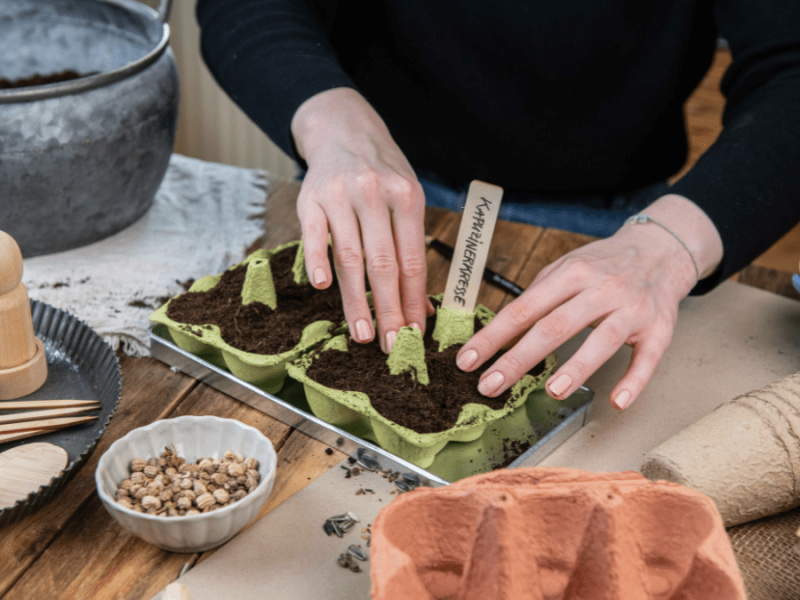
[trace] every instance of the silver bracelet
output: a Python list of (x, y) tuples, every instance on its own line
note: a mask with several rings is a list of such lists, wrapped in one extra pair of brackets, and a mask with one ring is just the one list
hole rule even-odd
[(683, 246), (690, 256), (694, 265), (696, 272), (697, 280), (701, 280), (701, 272), (696, 257), (685, 242), (668, 226), (656, 219), (644, 213), (638, 213), (626, 219), (625, 224), (644, 224), (651, 222), (661, 227), (670, 234)]

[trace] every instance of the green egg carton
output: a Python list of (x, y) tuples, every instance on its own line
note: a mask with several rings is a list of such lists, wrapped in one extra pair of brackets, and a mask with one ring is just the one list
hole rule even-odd
[[(535, 377), (528, 373), (512, 387), (512, 398), (503, 408), (495, 410), (483, 404), (469, 403), (464, 406), (455, 425), (444, 431), (432, 433), (419, 433), (391, 421), (374, 409), (368, 396), (362, 392), (337, 390), (326, 387), (309, 378), (307, 372), (314, 359), (313, 354), (307, 354), (287, 366), (290, 376), (303, 384), (307, 401), (315, 416), (352, 434), (375, 442), (386, 450), (422, 468), (428, 468), (442, 450), (452, 442), (474, 442), (482, 437), (493, 423), (510, 416), (516, 421), (525, 413), (524, 406), (531, 392), (541, 388), (555, 365), (556, 359), (551, 353), (546, 359), (544, 371)], [(422, 384), (429, 382), (424, 361), (424, 345), (421, 333), (416, 328), (402, 327), (387, 361), (391, 375), (406, 371)], [(438, 307), (433, 339), (438, 342), (440, 352), (450, 345), (467, 341), (474, 333), (474, 314)], [(343, 351), (347, 349), (345, 335), (338, 335), (326, 341), (320, 351)], [(493, 312), (480, 305), (476, 309), (477, 318), (485, 325), (495, 316)]]
[[(167, 327), (174, 341), (180, 348), (220, 366), (224, 366), (235, 376), (259, 387), (268, 393), (274, 394), (281, 388), (287, 375), (286, 365), (300, 356), (321, 341), (331, 337), (330, 329), (333, 324), (328, 321), (317, 321), (306, 326), (303, 330), (299, 343), (289, 351), (272, 355), (262, 355), (237, 349), (223, 340), (219, 326), (209, 324), (204, 325), (180, 323), (169, 318), (166, 313), (172, 299), (150, 315), (150, 320)], [(294, 241), (269, 250), (260, 249), (249, 255), (245, 260), (230, 269), (247, 264), (247, 271), (242, 291), (242, 305), (257, 301), (274, 308), (278, 304), (269, 261), (270, 257), (287, 248), (297, 246), (297, 252), (293, 268), (295, 284), (308, 283), (304, 265), (303, 247), (301, 241)], [(194, 282), (187, 293), (209, 291), (221, 280), (222, 274), (203, 277)]]

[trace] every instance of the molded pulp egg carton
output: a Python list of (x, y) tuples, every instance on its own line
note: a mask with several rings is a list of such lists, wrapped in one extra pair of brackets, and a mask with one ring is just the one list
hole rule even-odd
[[(287, 365), (290, 376), (303, 384), (307, 402), (316, 416), (352, 434), (372, 441), (396, 455), (423, 468), (430, 468), (440, 452), (447, 448), (441, 466), (430, 471), (445, 477), (455, 477), (459, 465), (467, 464), (481, 455), (501, 436), (533, 442), (536, 437), (529, 414), (543, 407), (525, 406), (528, 398), (535, 398), (534, 403), (556, 403), (542, 392), (534, 393), (542, 388), (556, 362), (555, 355), (546, 357), (545, 370), (535, 377), (528, 374), (512, 387), (512, 401), (501, 409), (494, 410), (483, 404), (471, 403), (464, 406), (455, 425), (449, 429), (434, 433), (418, 433), (389, 420), (374, 409), (368, 396), (362, 392), (337, 390), (325, 387), (309, 378), (306, 374), (314, 359), (311, 353)], [(330, 339), (323, 344), (322, 351), (341, 351), (347, 347), (343, 334)], [(480, 304), (476, 309), (477, 318), (485, 325), (494, 317), (494, 313)], [(420, 337), (419, 331), (409, 327), (401, 329), (395, 344), (395, 349), (407, 335)], [(464, 339), (453, 343), (464, 343), (472, 334), (471, 329)], [(490, 427), (502, 420), (502, 427)]]
[[(259, 387), (268, 393), (273, 394), (280, 390), (287, 375), (286, 365), (312, 348), (320, 341), (330, 337), (329, 330), (332, 324), (328, 321), (318, 321), (307, 325), (303, 330), (299, 344), (289, 351), (274, 355), (264, 355), (246, 352), (231, 346), (222, 339), (220, 329), (215, 325), (201, 325), (178, 323), (167, 316), (169, 301), (151, 315), (150, 320), (162, 324), (168, 328), (173, 339), (180, 348), (216, 364), (222, 363), (235, 376)], [(267, 304), (271, 293), (274, 302), (274, 289), (271, 284), (272, 278), (269, 262), (270, 257), (287, 248), (297, 246), (297, 251), (294, 270), (296, 283), (300, 283), (305, 274), (301, 241), (294, 241), (269, 250), (257, 250), (231, 269), (247, 263), (248, 268), (242, 292), (244, 305), (257, 300)], [(188, 293), (211, 290), (220, 280), (222, 275), (210, 275), (195, 281), (189, 289)]]

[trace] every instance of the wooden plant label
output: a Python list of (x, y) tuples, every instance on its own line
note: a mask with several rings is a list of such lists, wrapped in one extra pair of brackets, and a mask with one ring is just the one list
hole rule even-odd
[(470, 184), (442, 302), (442, 307), (468, 312), (474, 312), (478, 294), (503, 194), (503, 188), (475, 180)]

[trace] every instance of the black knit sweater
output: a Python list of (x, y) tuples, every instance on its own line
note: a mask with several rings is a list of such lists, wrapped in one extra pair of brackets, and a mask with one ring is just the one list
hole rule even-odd
[(682, 105), (709, 67), (718, 35), (728, 40), (734, 60), (721, 85), (727, 100), (721, 137), (671, 190), (696, 202), (709, 215), (722, 236), (725, 254), (721, 270), (695, 287), (694, 293), (706, 291), (750, 262), (800, 219), (800, 3), (796, 0), (687, 0), (680, 2), (614, 0), (610, 2), (548, 3), (472, 0), (399, 1), (393, 0), (199, 0), (197, 7), (203, 57), (222, 88), (276, 144), (296, 159), (290, 133), (290, 120), (302, 101), (323, 90), (344, 86), (358, 89), (381, 115), (413, 167), (431, 170), (456, 180), (482, 179), (512, 191), (600, 194), (622, 192), (665, 179), (682, 168), (688, 152)]

